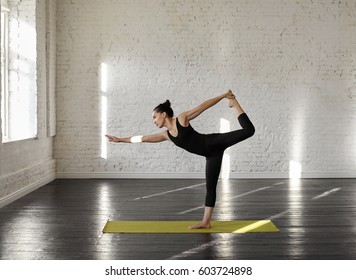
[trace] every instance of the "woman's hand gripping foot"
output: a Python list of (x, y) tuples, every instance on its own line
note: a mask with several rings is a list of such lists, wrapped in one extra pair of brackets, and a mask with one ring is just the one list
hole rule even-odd
[(237, 101), (236, 100), (235, 96), (230, 89), (226, 94), (226, 98), (229, 99), (229, 108), (231, 108), (235, 106)]

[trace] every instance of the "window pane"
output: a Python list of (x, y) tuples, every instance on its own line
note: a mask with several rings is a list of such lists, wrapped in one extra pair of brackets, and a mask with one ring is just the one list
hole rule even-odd
[(7, 55), (8, 51), (7, 44), (7, 34), (8, 30), (7, 21), (7, 13), (5, 12), (1, 12), (1, 118), (2, 122), (1, 123), (3, 140), (6, 140), (7, 136), (7, 92), (8, 94), (7, 87)]
[(36, 39), (35, 18), (36, 0), (23, 0), (15, 5), (9, 6), (10, 10), (8, 13), (7, 25), (6, 20), (2, 18), (2, 30), (4, 27), (4, 39), (2, 36), (2, 43), (5, 49), (8, 43), (8, 51), (4, 51), (4, 69), (2, 77), (4, 81), (4, 88), (2, 88), (2, 120), (3, 142), (7, 142), (32, 138), (36, 137), (37, 133), (37, 86), (36, 82), (37, 78), (36, 63)]

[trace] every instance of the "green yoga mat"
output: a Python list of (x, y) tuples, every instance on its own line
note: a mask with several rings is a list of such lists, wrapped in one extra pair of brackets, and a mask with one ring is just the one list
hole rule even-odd
[(211, 221), (212, 228), (208, 229), (189, 229), (189, 226), (196, 224), (199, 221), (108, 221), (103, 229), (103, 233), (237, 233), (260, 232), (279, 232), (279, 229), (275, 226), (271, 220), (238, 220), (234, 221)]

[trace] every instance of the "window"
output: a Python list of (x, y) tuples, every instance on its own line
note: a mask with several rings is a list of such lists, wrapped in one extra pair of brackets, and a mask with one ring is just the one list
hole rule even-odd
[(2, 6), (1, 9), (1, 109), (2, 131), (2, 135), (3, 139), (7, 139), (8, 135), (8, 123), (7, 125), (8, 114), (7, 110), (8, 106), (8, 9)]
[(1, 112), (2, 142), (8, 142), (26, 139), (35, 138), (37, 134), (37, 81), (36, 61), (37, 57), (36, 52), (36, 39), (35, 20), (36, 0), (26, 0), (14, 2), (7, 8), (7, 1), (1, 0), (1, 15), (1, 107)]

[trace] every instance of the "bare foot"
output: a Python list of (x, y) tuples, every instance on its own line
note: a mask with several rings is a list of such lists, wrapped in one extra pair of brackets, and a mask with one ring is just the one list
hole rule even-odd
[(209, 222), (204, 222), (202, 221), (197, 224), (193, 225), (188, 228), (193, 229), (198, 229), (209, 228), (207, 229), (211, 228), (211, 223)]

